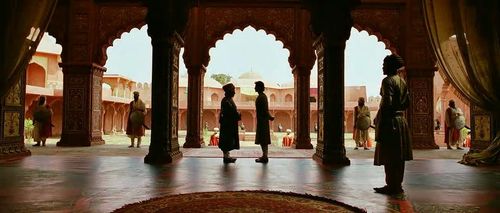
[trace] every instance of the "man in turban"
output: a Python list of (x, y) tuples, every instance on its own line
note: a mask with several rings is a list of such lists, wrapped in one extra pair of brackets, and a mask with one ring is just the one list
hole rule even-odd
[(137, 138), (137, 148), (140, 148), (141, 141), (141, 137), (145, 135), (144, 120), (146, 112), (146, 108), (144, 103), (143, 101), (139, 99), (139, 92), (135, 91), (133, 93), (134, 96), (134, 100), (130, 102), (129, 109), (129, 115), (127, 125), (126, 134), (130, 137), (131, 141), (131, 146), (130, 144), (129, 148), (133, 148), (134, 146), (134, 139)]
[(402, 183), (404, 175), (404, 171), (405, 161), (412, 160), (412, 148), (408, 124), (404, 116), (404, 111), (409, 107), (410, 101), (409, 92), (405, 80), (398, 75), (398, 71), (403, 69), (404, 64), (403, 59), (397, 55), (393, 54), (385, 57), (383, 64), (383, 73), (388, 76), (382, 80), (382, 84), (380, 94), (382, 98), (380, 105), (379, 110), (375, 119), (376, 127), (376, 141), (377, 141), (374, 160), (374, 165), (384, 165), (386, 186), (374, 189), (377, 193), (388, 194), (396, 194), (403, 193)]
[(229, 152), (232, 150), (241, 148), (240, 147), (238, 129), (238, 121), (242, 119), (232, 98), (234, 97), (235, 93), (235, 88), (233, 84), (230, 83), (223, 86), (223, 89), (225, 93), (225, 97), (221, 100), (221, 109), (219, 119), (220, 127), (220, 131), (219, 142), (218, 147), (222, 150), (223, 154), (223, 163), (234, 163), (237, 159), (231, 157)]

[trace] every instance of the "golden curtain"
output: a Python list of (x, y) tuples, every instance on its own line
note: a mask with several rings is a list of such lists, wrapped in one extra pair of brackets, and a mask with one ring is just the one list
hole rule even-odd
[(35, 51), (47, 27), (58, 0), (2, 0), (0, 4), (0, 30), (0, 49), (1, 53), (0, 58), (0, 97), (3, 97), (14, 83), (18, 80), (20, 76), (26, 69), (28, 63)]
[[(443, 69), (446, 76), (457, 90), (472, 103), (492, 113), (497, 124), (493, 125), (496, 136), (487, 150), (490, 155), (498, 156), (500, 149), (500, 129), (498, 123), (500, 116), (500, 16), (500, 1), (494, 0), (422, 0), (428, 33), (439, 63)], [(473, 157), (481, 157), (477, 155)]]

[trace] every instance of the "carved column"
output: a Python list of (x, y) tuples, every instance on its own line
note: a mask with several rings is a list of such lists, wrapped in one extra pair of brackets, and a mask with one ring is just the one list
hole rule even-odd
[(204, 144), (202, 132), (202, 122), (203, 100), (203, 82), (206, 69), (204, 65), (200, 64), (198, 65), (188, 65), (187, 69), (188, 73), (188, 91), (187, 114), (187, 130), (186, 141), (183, 146), (185, 148), (200, 148), (202, 144)]
[(346, 155), (344, 140), (344, 58), (345, 44), (350, 35), (350, 31), (353, 24), (351, 15), (351, 11), (357, 1), (343, 0), (338, 1), (330, 1), (312, 2), (308, 3), (311, 11), (311, 23), (314, 31), (318, 36), (314, 44), (318, 59), (318, 122), (319, 127), (317, 148), (313, 158), (325, 164), (349, 165), (350, 161)]
[(102, 76), (106, 69), (96, 64), (88, 64), (69, 63), (62, 64), (64, 76), (63, 77), (64, 86), (63, 95), (63, 125), (61, 139), (56, 146), (87, 146), (105, 144), (102, 138), (101, 129), (102, 121), (101, 123), (102, 85)]
[(151, 143), (148, 153), (144, 160), (145, 163), (152, 164), (161, 164), (170, 163), (175, 160), (181, 158), (182, 154), (179, 149), (177, 124), (178, 122), (178, 90), (179, 68), (179, 53), (184, 40), (176, 32), (186, 25), (187, 15), (187, 9), (179, 6), (186, 6), (184, 1), (177, 1), (169, 0), (167, 1), (148, 1), (148, 13), (146, 19), (148, 26), (148, 33), (151, 38), (153, 51), (152, 82), (152, 98)]
[(319, 127), (316, 152), (312, 158), (326, 164), (332, 164), (349, 165), (350, 161), (346, 155), (344, 140), (344, 55), (345, 43), (331, 43), (325, 40), (324, 36), (320, 36), (314, 44), (317, 52), (318, 62), (318, 115)]
[(200, 148), (204, 144), (202, 132), (203, 126), (202, 120), (203, 112), (203, 96), (204, 76), (206, 72), (206, 66), (208, 63), (208, 49), (205, 45), (206, 33), (204, 22), (204, 15), (203, 10), (199, 7), (192, 7), (189, 13), (190, 23), (185, 35), (186, 41), (185, 49), (183, 58), (187, 68), (188, 76), (188, 91), (187, 114), (187, 130), (186, 141), (183, 146), (185, 148)]
[(4, 97), (0, 97), (0, 159), (22, 156), (27, 156), (32, 154), (24, 145), (24, 124), (25, 82), (25, 74), (22, 74), (18, 82), (13, 85)]
[(434, 88), (433, 79), (434, 75), (437, 70), (436, 63), (436, 57), (428, 38), (425, 25), (425, 21), (422, 15), (422, 4), (417, 0), (409, 0), (406, 5), (407, 11), (403, 20), (402, 18), (403, 26), (405, 26), (404, 33), (405, 42), (401, 53), (405, 61), (405, 69), (407, 76), (406, 81), (409, 88), (411, 103), (407, 113), (407, 118), (411, 133), (413, 149), (439, 149), (434, 140), (434, 134), (433, 125), (434, 121), (433, 86)]
[(310, 115), (310, 105), (309, 101), (310, 93), (310, 69), (303, 67), (295, 66), (292, 71), (294, 78), (295, 98), (294, 102), (295, 108), (295, 112), (294, 126), (295, 130), (294, 139), (297, 149), (312, 149), (313, 147), (311, 143), (309, 128), (310, 122), (309, 123)]
[(407, 83), (409, 87), (411, 102), (409, 109), (407, 110), (408, 116), (407, 116), (411, 133), (413, 148), (416, 149), (439, 149), (439, 146), (435, 143), (433, 125), (434, 121), (433, 117), (434, 113), (433, 102), (433, 80), (435, 68), (420, 69), (407, 66), (406, 71), (408, 76)]
[(63, 43), (63, 64), (61, 64), (64, 73), (63, 82), (64, 89), (63, 94), (63, 125), (61, 139), (57, 144), (59, 146), (89, 146), (99, 144), (104, 144), (101, 133), (102, 76), (106, 69), (100, 65), (94, 62), (94, 47), (93, 42), (96, 18), (94, 1), (91, 0), (69, 1), (65, 40)]
[(181, 158), (182, 154), (179, 149), (177, 124), (178, 116), (178, 84), (179, 72), (178, 67), (179, 61), (178, 57), (182, 43), (180, 36), (176, 32), (172, 37), (168, 38), (161, 37), (157, 38), (149, 31), (152, 38), (153, 54), (152, 87), (152, 100), (151, 137), (151, 143), (148, 154), (145, 158), (145, 163), (152, 164), (159, 164), (170, 163), (175, 160)]

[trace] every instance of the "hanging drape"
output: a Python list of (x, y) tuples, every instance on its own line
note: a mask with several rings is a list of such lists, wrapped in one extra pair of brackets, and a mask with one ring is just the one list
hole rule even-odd
[(463, 160), (475, 163), (490, 161), (496, 161), (500, 152), (500, 129), (498, 124), (500, 117), (500, 20), (500, 1), (494, 0), (422, 0), (426, 22), (431, 42), (440, 64), (446, 76), (455, 88), (472, 103), (492, 113), (496, 122), (492, 130), (497, 134), (488, 148), (480, 153), (466, 155)]
[(39, 42), (44, 34), (57, 3), (57, 0), (2, 0), (0, 3), (0, 81), (0, 97), (4, 96), (25, 70), (28, 63), (32, 56), (35, 52)]

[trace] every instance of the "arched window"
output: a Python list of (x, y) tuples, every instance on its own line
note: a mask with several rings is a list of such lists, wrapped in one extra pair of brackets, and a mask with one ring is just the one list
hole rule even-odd
[(30, 63), (27, 70), (26, 83), (28, 85), (41, 87), (45, 87), (46, 74), (45, 69), (41, 66), (35, 63)]
[(287, 94), (285, 97), (285, 102), (293, 102), (293, 98), (291, 94)]
[(211, 96), (211, 101), (214, 102), (218, 102), (219, 100), (219, 98), (217, 94), (215, 93), (214, 92)]
[(276, 102), (276, 96), (273, 94), (271, 94), (270, 97), (270, 102)]

